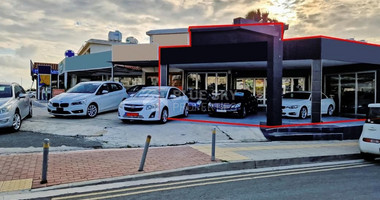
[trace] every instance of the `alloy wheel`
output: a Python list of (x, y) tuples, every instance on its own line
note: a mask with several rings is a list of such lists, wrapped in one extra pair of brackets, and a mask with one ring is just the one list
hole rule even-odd
[(306, 107), (302, 107), (300, 113), (300, 118), (305, 119), (307, 116), (307, 108)]
[(328, 108), (328, 112), (327, 112), (329, 116), (332, 116), (334, 111), (333, 108), (333, 107), (331, 104)]
[(90, 106), (89, 104), (87, 111), (87, 115), (92, 118), (96, 116), (98, 111), (97, 107), (95, 106), (97, 105), (92, 104)]
[(168, 118), (168, 113), (167, 109), (164, 109), (162, 112), (161, 117), (161, 121), (162, 123), (166, 123)]
[(12, 127), (14, 131), (18, 131), (20, 129), (21, 125), (21, 117), (19, 113), (17, 111), (14, 115), (13, 120)]

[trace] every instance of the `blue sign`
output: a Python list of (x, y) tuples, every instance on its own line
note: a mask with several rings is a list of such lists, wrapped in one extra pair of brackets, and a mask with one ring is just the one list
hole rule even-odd
[(65, 53), (65, 57), (71, 57), (75, 56), (75, 54), (73, 50), (66, 50)]

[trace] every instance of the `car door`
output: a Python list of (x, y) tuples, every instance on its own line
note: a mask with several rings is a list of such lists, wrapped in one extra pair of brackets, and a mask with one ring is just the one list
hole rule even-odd
[(169, 114), (171, 116), (176, 116), (182, 114), (184, 105), (182, 105), (183, 103), (182, 101), (183, 97), (183, 93), (179, 90), (175, 88), (171, 88), (169, 92), (168, 98)]
[(111, 109), (117, 109), (118, 107), (118, 106), (123, 99), (124, 98), (126, 97), (126, 93), (122, 86), (116, 83), (110, 83), (110, 89), (112, 94), (111, 95), (112, 101), (112, 105)]
[[(14, 88), (15, 93), (15, 97), (18, 103), (18, 106), (20, 110), (20, 114), (22, 118), (23, 118), (28, 115), (29, 109), (29, 99), (22, 87), (18, 85), (15, 85)], [(25, 97), (21, 98), (18, 96), (21, 94), (25, 95)]]
[(112, 92), (110, 92), (110, 87), (108, 83), (103, 83), (98, 90), (94, 99), (94, 100), (98, 105), (99, 108), (98, 108), (100, 112), (104, 111), (109, 110), (112, 108)]

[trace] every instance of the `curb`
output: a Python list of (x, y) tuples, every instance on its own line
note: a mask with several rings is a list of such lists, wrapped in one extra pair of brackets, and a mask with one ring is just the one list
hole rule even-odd
[(292, 158), (288, 158), (268, 160), (262, 160), (254, 161), (256, 160), (241, 161), (227, 162), (212, 164), (197, 166), (190, 167), (178, 169), (155, 172), (145, 174), (131, 175), (121, 177), (102, 179), (98, 180), (94, 180), (83, 182), (72, 183), (61, 185), (54, 186), (43, 188), (32, 189), (33, 192), (42, 191), (47, 191), (59, 189), (65, 189), (77, 187), (89, 186), (101, 184), (107, 184), (121, 182), (133, 181), (147, 179), (159, 178), (163, 178), (177, 176), (190, 175), (208, 173), (226, 171), (241, 170), (283, 166), (316, 163), (336, 161), (341, 161), (350, 160), (361, 159), (361, 155), (358, 153), (356, 154), (330, 155), (324, 156), (304, 157)]

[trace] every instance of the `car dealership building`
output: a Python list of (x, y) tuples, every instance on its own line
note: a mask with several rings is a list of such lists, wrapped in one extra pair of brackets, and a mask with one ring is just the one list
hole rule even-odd
[(281, 95), (287, 92), (296, 91), (312, 91), (312, 122), (321, 122), (320, 112), (321, 92), (334, 99), (336, 104), (336, 114), (352, 116), (364, 116), (369, 103), (378, 102), (380, 95), (377, 91), (380, 85), (377, 76), (380, 69), (380, 46), (363, 42), (322, 36), (283, 39), (283, 31), (282, 24), (254, 24), (248, 19), (236, 18), (233, 25), (191, 27), (187, 29), (172, 29), (147, 31), (151, 39), (150, 44), (126, 45), (112, 45), (112, 66), (124, 65), (141, 67), (145, 73), (144, 82), (152, 81), (159, 76), (161, 85), (174, 85), (184, 90), (193, 89), (203, 89), (210, 90), (216, 93), (229, 89), (248, 89), (258, 98), (260, 106), (267, 108), (267, 123), (271, 125), (281, 125)]

